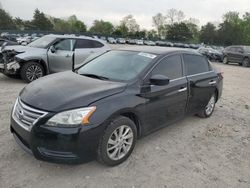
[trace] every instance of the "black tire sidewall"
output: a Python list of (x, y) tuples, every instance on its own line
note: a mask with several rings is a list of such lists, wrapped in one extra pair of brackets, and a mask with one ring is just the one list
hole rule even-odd
[[(119, 164), (123, 162), (129, 157), (133, 150), (135, 146), (137, 138), (137, 130), (136, 126), (132, 120), (128, 118), (123, 116), (119, 116), (111, 121), (108, 126), (99, 143), (97, 154), (98, 156), (98, 160), (103, 163), (109, 166), (114, 166)], [(129, 126), (132, 130), (134, 138), (133, 141), (132, 145), (129, 151), (122, 159), (118, 160), (114, 160), (110, 159), (107, 153), (107, 143), (111, 135), (115, 129), (122, 125), (126, 125)]]
[[(226, 55), (223, 59), (223, 64), (228, 64), (228, 59)], [(226, 60), (226, 61), (225, 62), (225, 60)]]
[(242, 63), (243, 67), (249, 67), (250, 65), (249, 59), (247, 58), (245, 58)]
[(29, 66), (35, 65), (40, 67), (43, 73), (43, 77), (45, 74), (45, 72), (43, 66), (41, 64), (34, 62), (29, 62), (25, 63), (24, 65), (22, 65), (20, 73), (22, 79), (25, 81), (29, 83), (33, 81), (31, 81), (29, 80), (26, 75), (26, 72)]

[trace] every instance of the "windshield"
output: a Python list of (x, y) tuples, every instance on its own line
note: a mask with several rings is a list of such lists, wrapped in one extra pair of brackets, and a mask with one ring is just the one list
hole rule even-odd
[(102, 55), (91, 61), (79, 69), (77, 72), (82, 75), (95, 75), (101, 77), (103, 77), (110, 80), (122, 81), (126, 81), (131, 80), (141, 73), (153, 60), (157, 56), (153, 54), (139, 52), (125, 51), (111, 51)]
[(250, 53), (250, 46), (246, 46), (245, 45), (244, 50), (246, 53)]
[(47, 48), (48, 45), (56, 39), (56, 37), (50, 36), (45, 36), (43, 37), (42, 37), (38, 39), (33, 42), (31, 42), (28, 46), (32, 47), (41, 48)]

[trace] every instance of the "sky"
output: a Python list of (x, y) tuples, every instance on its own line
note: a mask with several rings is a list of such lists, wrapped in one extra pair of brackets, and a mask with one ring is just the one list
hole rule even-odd
[(208, 22), (219, 23), (222, 19), (222, 15), (229, 11), (238, 11), (241, 15), (245, 12), (250, 12), (250, 5), (249, 0), (0, 0), (2, 7), (14, 17), (19, 17), (27, 20), (32, 19), (33, 13), (36, 8), (48, 15), (61, 18), (65, 18), (74, 14), (89, 27), (95, 19), (101, 19), (112, 22), (113, 24), (118, 25), (120, 20), (125, 16), (129, 14), (133, 15), (141, 27), (143, 29), (152, 29), (152, 16), (158, 13), (166, 14), (167, 10), (173, 8), (183, 11), (187, 19), (191, 17), (199, 20), (199, 25), (202, 25)]

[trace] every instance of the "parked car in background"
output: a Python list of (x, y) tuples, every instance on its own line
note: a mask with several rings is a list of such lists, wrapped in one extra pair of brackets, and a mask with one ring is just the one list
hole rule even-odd
[(127, 42), (128, 44), (132, 44), (132, 45), (136, 44), (136, 40), (134, 39), (128, 39)]
[(211, 61), (215, 61), (222, 62), (223, 60), (223, 54), (220, 52), (212, 48), (200, 47), (197, 51), (208, 58)]
[(79, 66), (87, 58), (92, 54), (105, 52), (111, 49), (106, 43), (101, 40), (94, 39), (89, 37), (78, 37), (63, 35), (48, 35), (43, 37), (42, 37), (31, 43), (26, 46), (8, 46), (3, 49), (1, 53), (3, 58), (3, 63), (0, 64), (0, 71), (7, 75), (20, 75), (22, 79), (28, 82), (31, 82), (47, 74), (71, 70), (73, 66)]
[(245, 67), (250, 67), (250, 46), (230, 46), (226, 48), (225, 48), (223, 52), (223, 63), (225, 64), (232, 63), (236, 63)]
[(139, 45), (143, 45), (144, 43), (144, 41), (142, 40), (136, 40), (136, 44)]
[(158, 46), (166, 46), (166, 42), (162, 41), (157, 41), (154, 43)]
[(12, 111), (10, 129), (18, 143), (27, 151), (34, 155), (37, 159), (64, 163), (83, 162), (96, 156), (99, 161), (107, 165), (114, 166), (124, 162), (131, 154), (135, 146), (137, 139), (176, 122), (188, 115), (197, 115), (203, 118), (208, 118), (213, 114), (216, 103), (222, 94), (223, 80), (221, 73), (214, 69), (207, 59), (198, 53), (179, 49), (143, 46), (110, 51), (96, 58), (72, 72), (68, 72), (51, 75), (30, 84), (19, 94)]
[(166, 42), (166, 46), (170, 47), (174, 47), (174, 44), (171, 42)]
[(125, 44), (126, 42), (127, 41), (123, 38), (117, 38), (117, 43), (120, 44)]
[(102, 41), (107, 42), (107, 38), (103, 36), (102, 37), (101, 35), (100, 40), (104, 40)]
[(3, 44), (5, 44), (5, 46), (15, 45), (19, 45), (17, 44), (19, 43), (12, 41), (2, 38), (0, 38), (0, 50)]
[(118, 42), (112, 37), (108, 37), (107, 40), (108, 43), (112, 44), (116, 44)]
[(149, 40), (145, 40), (144, 43), (146, 45), (151, 46), (155, 46), (157, 44), (154, 42)]

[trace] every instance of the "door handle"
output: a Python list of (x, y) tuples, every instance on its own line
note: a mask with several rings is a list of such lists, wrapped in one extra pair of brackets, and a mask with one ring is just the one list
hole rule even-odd
[(209, 85), (213, 85), (217, 83), (217, 82), (212, 80), (212, 81), (209, 82)]
[(177, 91), (179, 92), (183, 92), (187, 90), (187, 87), (183, 88), (182, 88)]
[(72, 56), (71, 55), (68, 54), (64, 57), (68, 58)]

